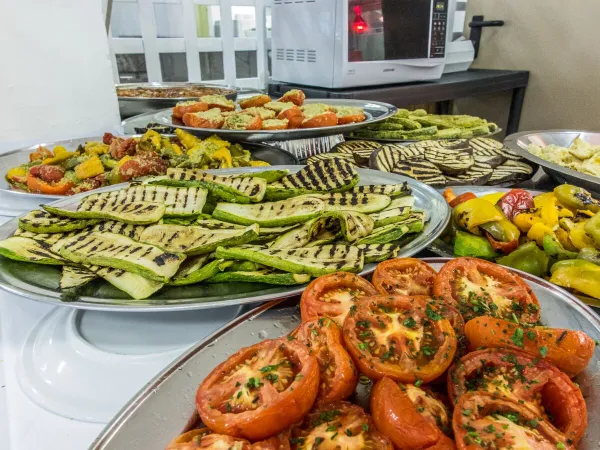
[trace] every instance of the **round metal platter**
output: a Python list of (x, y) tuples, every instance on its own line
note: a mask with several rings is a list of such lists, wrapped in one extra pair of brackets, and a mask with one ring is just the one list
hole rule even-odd
[[(308, 128), (277, 130), (254, 130), (250, 131), (240, 130), (217, 129), (186, 127), (182, 122), (172, 118), (172, 109), (167, 109), (153, 113), (144, 114), (143, 118), (139, 116), (131, 119), (136, 121), (136, 126), (146, 120), (145, 124), (153, 121), (163, 125), (180, 128), (198, 136), (208, 136), (216, 134), (225, 139), (235, 141), (250, 141), (254, 142), (271, 141), (279, 141), (295, 139), (312, 138), (346, 133), (383, 120), (393, 115), (398, 110), (395, 106), (381, 102), (349, 99), (328, 99), (306, 99), (304, 104), (325, 103), (332, 106), (344, 106), (359, 107), (363, 109), (367, 118), (364, 122), (317, 128)], [(121, 125), (126, 129), (130, 129), (129, 120), (125, 120)]]
[(118, 95), (118, 88), (144, 88), (148, 89), (157, 88), (177, 88), (194, 87), (215, 89), (221, 91), (214, 93), (223, 95), (232, 100), (236, 100), (238, 93), (242, 90), (233, 86), (205, 83), (181, 82), (149, 82), (147, 83), (128, 83), (115, 85), (121, 117), (125, 118), (174, 106), (178, 102), (198, 99), (198, 96), (177, 97), (173, 98), (169, 97), (122, 97)]
[[(203, 309), (268, 301), (300, 294), (306, 286), (277, 286), (258, 283), (234, 283), (198, 284), (183, 286), (166, 286), (150, 298), (143, 300), (133, 300), (123, 292), (102, 280), (95, 280), (83, 288), (75, 298), (58, 289), (61, 271), (60, 267), (27, 263), (0, 258), (0, 288), (24, 297), (52, 304), (86, 309), (143, 311)], [(428, 246), (445, 229), (450, 216), (450, 211), (443, 197), (431, 187), (402, 176), (364, 169), (358, 169), (360, 180), (359, 185), (376, 184), (390, 184), (407, 182), (413, 190), (412, 194), (415, 198), (415, 208), (426, 212), (429, 220), (423, 231), (410, 242), (401, 248), (399, 256), (412, 256)], [(12, 235), (18, 227), (18, 218), (10, 221), (0, 227), (0, 239), (4, 239)], [(87, 193), (63, 199), (52, 204), (57, 207), (74, 207)], [(254, 171), (259, 172), (266, 168), (237, 168), (209, 172), (221, 174), (231, 174)], [(303, 166), (273, 166), (272, 169), (289, 169), (292, 173), (300, 170)], [(373, 271), (377, 264), (366, 264), (361, 274), (367, 274)], [(110, 191), (124, 187), (117, 185), (100, 189), (95, 192)]]
[[(457, 195), (459, 195), (470, 191), (478, 197), (489, 194), (500, 192), (508, 192), (512, 189), (492, 186), (449, 186), (440, 190), (442, 193), (444, 189), (450, 188)], [(439, 237), (429, 245), (428, 249), (434, 253), (443, 257), (454, 257), (452, 246), (445, 242)], [(534, 196), (544, 193), (540, 191), (526, 189)]]
[[(6, 153), (0, 156), (0, 215), (13, 216), (22, 214), (38, 207), (42, 204), (47, 204), (58, 199), (62, 199), (66, 196), (38, 194), (16, 190), (7, 182), (5, 175), (10, 168), (20, 165), (29, 161), (29, 154), (41, 146), (52, 148), (56, 146), (62, 146), (69, 150), (74, 150), (79, 146), (91, 141), (97, 141), (102, 142), (102, 137), (96, 136), (38, 144)], [(290, 153), (277, 147), (261, 143), (244, 143), (243, 146), (250, 151), (255, 159), (263, 160), (272, 165), (293, 165), (298, 164), (298, 159)], [(125, 137), (139, 137), (142, 135), (133, 133)]]
[(528, 147), (531, 143), (537, 145), (544, 147), (552, 144), (561, 147), (569, 147), (575, 138), (579, 137), (584, 141), (596, 145), (600, 145), (600, 133), (596, 132), (569, 130), (548, 130), (546, 131), (532, 131), (513, 134), (509, 136), (504, 140), (504, 144), (524, 158), (539, 165), (553, 178), (560, 183), (571, 183), (596, 193), (600, 195), (600, 177), (595, 176), (564, 167), (538, 157), (529, 152)]
[[(368, 140), (386, 143), (406, 143), (406, 144), (419, 142), (423, 140), (412, 140), (390, 139), (381, 139), (365, 137), (352, 136), (345, 134), (344, 137), (347, 140)], [(471, 136), (471, 138), (487, 137), (491, 137), (499, 134), (504, 130), (501, 128), (497, 128), (496, 131), (487, 134), (475, 136)], [(429, 140), (444, 140), (447, 138), (433, 138)], [(447, 139), (450, 140), (467, 139), (469, 138), (455, 138), (453, 139)]]
[[(113, 419), (91, 445), (90, 450), (120, 450), (135, 442), (138, 449), (162, 449), (176, 436), (194, 426), (198, 419), (194, 402), (195, 393), (199, 385), (215, 366), (241, 348), (252, 345), (266, 338), (271, 339), (286, 335), (299, 324), (300, 316), (297, 306), (275, 301), (261, 306), (239, 317), (193, 347), (148, 383)], [(570, 294), (544, 280), (523, 272), (515, 271), (526, 281), (540, 301), (542, 322), (549, 326), (583, 331), (593, 339), (600, 340), (600, 318), (592, 310)], [(600, 441), (600, 428), (594, 425), (600, 422), (600, 352), (596, 352), (586, 369), (574, 379), (579, 385), (587, 405), (588, 425), (587, 431), (577, 448), (581, 450), (596, 450)], [(450, 259), (446, 258), (422, 258), (437, 270)]]

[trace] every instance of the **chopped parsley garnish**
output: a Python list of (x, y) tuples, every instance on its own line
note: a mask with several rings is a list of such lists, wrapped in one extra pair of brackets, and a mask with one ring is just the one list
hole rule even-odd
[(564, 444), (562, 442), (558, 442), (556, 445), (556, 448), (560, 450), (564, 450), (566, 448)]
[(275, 364), (273, 365), (268, 365), (261, 368), (258, 370), (262, 373), (266, 373), (272, 371), (277, 370), (280, 364)]
[(364, 423), (362, 425), (362, 429), (366, 432), (370, 431), (369, 430), (369, 428), (368, 424)]
[(548, 348), (545, 346), (541, 346), (540, 348), (539, 346), (539, 351), (540, 355), (544, 358), (547, 356)]
[(424, 382), (420, 379), (417, 379), (414, 384), (415, 388), (416, 387), (422, 386), (420, 385)]
[(356, 325), (363, 328), (369, 328), (371, 325), (370, 321), (362, 320), (356, 322)]
[(421, 350), (424, 355), (429, 356), (430, 356), (435, 354), (435, 349), (429, 346), (425, 345), (424, 345)]
[(471, 409), (463, 409), (462, 411), (462, 415), (467, 417), (471, 415), (472, 411)]
[(533, 331), (529, 330), (527, 333), (527, 335), (528, 339), (533, 341), (534, 339), (535, 341), (535, 333)]
[(524, 333), (522, 328), (516, 328), (513, 334), (510, 338), (513, 343), (517, 346), (519, 347), (523, 347), (523, 337)]
[(350, 429), (346, 429), (345, 432), (346, 436), (350, 436), (349, 437), (353, 436), (353, 434), (351, 430)]
[(411, 316), (403, 321), (403, 325), (408, 328), (414, 328), (416, 325), (416, 321)]
[(426, 313), (427, 317), (434, 321), (437, 321), (441, 319), (443, 317), (442, 316), (432, 309), (430, 305), (428, 303), (426, 306)]
[(277, 382), (279, 378), (278, 374), (272, 374), (270, 373), (266, 375), (265, 378), (266, 379), (272, 382), (272, 383), (276, 383)]
[(367, 344), (363, 342), (362, 342), (358, 344), (358, 348), (363, 351), (368, 349), (368, 344)]
[(257, 388), (258, 388), (263, 385), (259, 378), (251, 377), (248, 381), (245, 386), (250, 389)]

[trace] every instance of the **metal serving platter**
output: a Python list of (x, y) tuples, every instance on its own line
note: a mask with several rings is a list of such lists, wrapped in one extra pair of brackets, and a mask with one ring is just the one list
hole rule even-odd
[[(51, 149), (59, 145), (64, 147), (68, 150), (75, 150), (79, 145), (83, 145), (87, 142), (94, 141), (102, 142), (102, 136), (94, 136), (39, 144), (5, 153), (0, 158), (0, 215), (13, 216), (22, 214), (36, 208), (41, 204), (46, 204), (59, 199), (65, 198), (65, 196), (38, 194), (16, 190), (7, 182), (5, 175), (9, 169), (29, 161), (29, 154), (37, 149), (40, 145)], [(243, 143), (244, 148), (250, 150), (254, 158), (266, 161), (273, 165), (293, 165), (298, 164), (298, 159), (290, 153), (275, 146), (261, 143)], [(141, 134), (132, 134), (123, 137), (140, 137)]]
[[(274, 301), (259, 307), (239, 317), (197, 344), (148, 383), (111, 421), (91, 446), (89, 450), (118, 450), (125, 449), (162, 450), (170, 440), (194, 425), (198, 418), (195, 411), (194, 398), (198, 386), (214, 367), (240, 348), (252, 345), (266, 338), (278, 338), (290, 332), (299, 324), (300, 314), (295, 302)], [(550, 326), (585, 331), (592, 339), (600, 340), (600, 319), (592, 310), (570, 294), (546, 281), (523, 272), (515, 271), (529, 284), (540, 301), (542, 322)], [(587, 404), (589, 426), (586, 434), (578, 446), (580, 450), (597, 449), (600, 441), (600, 428), (594, 425), (600, 422), (600, 353), (596, 352), (587, 369), (576, 378)], [(438, 270), (450, 258), (424, 258), (424, 260)]]
[[(364, 137), (352, 136), (346, 133), (343, 137), (347, 140), (368, 140), (380, 142), (385, 143), (397, 143), (406, 144), (415, 143), (423, 140), (412, 140), (390, 139), (381, 139)], [(500, 134), (504, 130), (499, 127), (495, 131), (483, 135), (473, 136), (471, 138), (490, 137)], [(429, 140), (443, 140), (446, 138), (433, 138)], [(448, 140), (469, 139), (469, 138), (455, 138)]]
[[(101, 280), (96, 280), (85, 286), (76, 297), (64, 293), (58, 287), (61, 272), (59, 267), (35, 264), (10, 260), (0, 257), (0, 288), (23, 297), (51, 304), (85, 309), (127, 311), (186, 310), (211, 308), (262, 302), (288, 297), (301, 293), (305, 286), (277, 286), (258, 283), (234, 283), (200, 284), (181, 286), (166, 286), (148, 300), (134, 300), (108, 283)], [(430, 187), (402, 176), (364, 169), (358, 169), (361, 184), (389, 184), (407, 182), (412, 189), (416, 208), (426, 212), (429, 220), (422, 232), (400, 249), (400, 256), (411, 256), (425, 248), (446, 228), (450, 215), (449, 208), (441, 194)], [(54, 202), (53, 207), (73, 208), (88, 194), (80, 194)], [(0, 239), (4, 239), (12, 235), (18, 227), (18, 217), (0, 226)], [(208, 172), (222, 174), (231, 174), (254, 171), (259, 172), (265, 170), (265, 167), (229, 169)], [(300, 170), (304, 166), (273, 166), (272, 169), (289, 169), (292, 173)], [(374, 270), (376, 264), (367, 264), (361, 273), (368, 274)], [(111, 191), (124, 186), (115, 185), (100, 189), (95, 192)]]
[[(364, 122), (317, 128), (305, 128), (281, 130), (254, 130), (250, 131), (238, 130), (216, 129), (188, 127), (178, 120), (172, 118), (172, 109), (167, 109), (145, 115), (147, 122), (154, 122), (183, 129), (198, 136), (208, 136), (216, 134), (225, 139), (236, 141), (249, 141), (253, 142), (272, 141), (280, 141), (294, 139), (312, 138), (346, 133), (383, 120), (393, 115), (398, 110), (395, 106), (382, 102), (348, 99), (306, 99), (304, 104), (325, 103), (332, 106), (349, 106), (363, 108), (367, 118)], [(126, 126), (126, 121), (121, 125)], [(142, 118), (137, 116), (135, 120)]]
[(128, 83), (115, 85), (117, 92), (120, 114), (122, 119), (152, 111), (156, 111), (161, 109), (175, 106), (176, 102), (198, 99), (198, 96), (192, 97), (165, 98), (135, 97), (122, 97), (118, 95), (118, 88), (167, 88), (192, 87), (201, 87), (217, 89), (221, 90), (220, 94), (224, 95), (231, 100), (236, 100), (237, 96), (241, 89), (233, 86), (207, 83), (181, 82), (149, 82), (147, 83)]
[(532, 154), (528, 150), (528, 145), (535, 144), (544, 147), (552, 144), (563, 147), (569, 147), (575, 138), (579, 137), (583, 140), (595, 145), (600, 145), (600, 133), (596, 132), (569, 130), (547, 130), (545, 131), (535, 131), (523, 132), (510, 135), (504, 140), (504, 144), (524, 158), (537, 164), (542, 167), (550, 176), (560, 183), (567, 183), (574, 184), (596, 193), (600, 195), (600, 177), (598, 177), (573, 170), (540, 158)]

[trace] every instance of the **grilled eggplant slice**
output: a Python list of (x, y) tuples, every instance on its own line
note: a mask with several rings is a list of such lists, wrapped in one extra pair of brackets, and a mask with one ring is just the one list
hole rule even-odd
[(500, 142), (490, 138), (479, 137), (471, 139), (469, 141), (470, 146), (474, 148), (475, 154), (481, 155), (483, 156), (500, 155), (508, 159), (517, 161), (523, 159), (517, 154), (509, 149)]
[(351, 166), (358, 167), (356, 163), (352, 154), (338, 153), (323, 153), (315, 155), (308, 158), (306, 161), (307, 164), (314, 164), (320, 161), (327, 161), (335, 159), (339, 159), (351, 165)]
[(153, 180), (149, 180), (149, 184), (155, 184), (171, 186), (187, 187), (200, 186), (207, 189), (213, 196), (226, 201), (240, 203), (260, 202), (263, 198), (266, 190), (267, 183), (266, 179), (255, 177), (219, 176), (206, 173), (204, 170), (196, 169), (168, 168), (166, 177), (158, 177)]
[(246, 260), (291, 273), (302, 274), (309, 274), (316, 277), (338, 271), (360, 272), (364, 264), (364, 255), (362, 250), (355, 246), (336, 244), (338, 245), (326, 245), (314, 247), (284, 250), (272, 249), (260, 246), (248, 246), (224, 248), (219, 247), (216, 252), (216, 258)]
[(259, 226), (254, 224), (242, 229), (230, 229), (212, 230), (196, 226), (162, 225), (156, 225), (147, 227), (140, 237), (140, 241), (146, 243), (156, 246), (171, 252), (182, 253), (189, 255), (198, 255), (211, 253), (219, 246), (225, 247), (232, 246), (237, 246), (251, 242), (258, 237)]
[(390, 209), (369, 215), (374, 221), (374, 227), (377, 228), (394, 223), (403, 221), (410, 215), (412, 208), (408, 206), (402, 206)]
[(356, 186), (350, 191), (347, 193), (372, 194), (379, 194), (386, 195), (392, 198), (400, 197), (410, 195), (412, 191), (407, 182), (403, 182), (405, 183), (382, 185), (368, 185)]
[(121, 290), (137, 300), (146, 299), (163, 287), (163, 283), (143, 277), (143, 276), (123, 270), (109, 267), (91, 266), (84, 266), (117, 288)]
[(371, 155), (374, 151), (374, 149), (370, 148), (368, 149), (358, 149), (353, 152), (354, 161), (360, 166), (368, 167), (369, 161)]
[(502, 164), (494, 169), (492, 176), (488, 181), (488, 184), (493, 185), (503, 183), (513, 182), (517, 180), (525, 180), (530, 178), (533, 173), (533, 169), (529, 164), (518, 161), (507, 160)]
[(79, 207), (77, 211), (44, 205), (43, 208), (50, 213), (58, 216), (79, 219), (107, 219), (136, 225), (156, 223), (164, 216), (166, 205), (162, 204), (147, 202), (136, 202), (120, 204), (115, 197), (110, 199), (101, 199), (94, 201), (84, 201)]
[(410, 177), (422, 182), (431, 186), (444, 186), (446, 183), (446, 179), (442, 172), (432, 163), (423, 159), (411, 159), (413, 160), (399, 162), (394, 166), (391, 172), (394, 173)]
[(405, 146), (390, 144), (381, 147), (373, 152), (370, 157), (369, 164), (369, 168), (386, 172), (391, 172), (393, 168), (398, 162), (410, 159), (419, 158), (424, 154), (423, 149), (415, 146)]
[(57, 233), (65, 233), (86, 228), (97, 223), (99, 220), (72, 219), (60, 217), (49, 213), (43, 210), (34, 210), (24, 216), (19, 218), (19, 228), (33, 233), (44, 233), (48, 234)]
[(307, 166), (295, 173), (287, 176), (275, 183), (268, 185), (265, 197), (268, 200), (276, 200), (283, 199), (304, 194), (319, 193), (331, 193), (347, 191), (351, 189), (358, 183), (359, 179), (358, 173), (354, 169), (352, 165), (339, 159), (331, 159), (333, 160), (318, 161), (315, 163)]
[(364, 260), (365, 264), (372, 263), (380, 262), (389, 259), (397, 257), (399, 253), (400, 247), (394, 244), (360, 244), (356, 246), (364, 251)]
[(325, 211), (336, 211), (340, 210), (361, 212), (366, 214), (383, 210), (392, 202), (389, 196), (381, 194), (358, 193), (352, 192), (345, 192), (343, 193), (321, 194), (308, 194), (300, 197), (314, 197), (323, 200), (325, 204)]
[(127, 237), (112, 233), (98, 232), (85, 233), (60, 241), (52, 247), (52, 251), (73, 262), (86, 265), (95, 265), (125, 270), (159, 282), (165, 282), (175, 274), (179, 266), (185, 260), (185, 255), (181, 253), (168, 252), (156, 246), (137, 242)]
[(250, 225), (256, 223), (261, 226), (270, 227), (275, 227), (305, 222), (319, 215), (325, 209), (325, 203), (320, 199), (312, 197), (302, 197), (279, 201), (250, 205), (246, 205), (231, 203), (219, 203), (212, 214), (216, 219), (239, 224)]
[(69, 263), (65, 259), (51, 251), (51, 246), (44, 242), (20, 236), (14, 236), (0, 241), (0, 253), (3, 257), (17, 261), (29, 262), (38, 264), (53, 265), (63, 265)]
[(454, 185), (458, 186), (463, 185), (485, 185), (490, 179), (494, 170), (490, 165), (483, 163), (475, 163), (468, 171), (463, 174), (454, 176), (447, 176), (446, 178), (448, 185)]
[(90, 205), (94, 205), (101, 200), (116, 199), (117, 204), (123, 204), (137, 202), (146, 202), (157, 203), (166, 205), (165, 213), (165, 217), (192, 217), (200, 214), (207, 199), (208, 190), (198, 187), (180, 188), (174, 187), (142, 184), (138, 184), (125, 189), (89, 195), (84, 200), (78, 210), (89, 210)]
[(487, 155), (475, 154), (474, 159), (475, 162), (482, 163), (490, 165), (494, 169), (504, 163), (507, 159), (503, 156), (499, 154), (495, 155)]
[(61, 278), (59, 284), (60, 289), (67, 289), (79, 287), (83, 286), (93, 280), (99, 277), (97, 274), (89, 270), (84, 267), (72, 266), (63, 266)]
[(207, 279), (212, 277), (220, 272), (224, 269), (226, 264), (225, 260), (221, 259), (210, 261), (211, 257), (210, 255), (202, 255), (189, 258), (184, 261), (170, 283), (170, 285), (185, 285), (199, 283)]
[(291, 285), (304, 284), (310, 282), (311, 276), (307, 274), (301, 274), (282, 272), (265, 269), (266, 270), (247, 271), (221, 272), (206, 280), (206, 283), (250, 282), (278, 285)]
[(441, 147), (425, 152), (425, 159), (434, 164), (446, 175), (457, 175), (465, 173), (474, 163), (474, 159), (471, 153), (467, 152), (463, 152), (451, 149)]

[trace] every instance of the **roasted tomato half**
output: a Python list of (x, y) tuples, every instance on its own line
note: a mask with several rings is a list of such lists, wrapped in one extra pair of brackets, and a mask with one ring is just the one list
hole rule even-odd
[(523, 323), (533, 324), (539, 321), (539, 302), (530, 287), (517, 275), (512, 273), (496, 264), (475, 258), (457, 258), (450, 261), (443, 266), (435, 280), (434, 287), (434, 295), (456, 306), (466, 320), (479, 316), (487, 316), (505, 318), (512, 320), (516, 319)]
[(332, 319), (341, 327), (347, 314), (352, 310), (356, 310), (356, 302), (359, 298), (379, 294), (373, 285), (363, 278), (355, 274), (344, 272), (337, 272), (332, 274), (321, 276), (311, 282), (302, 294), (300, 304), (302, 321), (306, 321), (321, 317), (328, 317)]
[(565, 374), (552, 365), (522, 352), (503, 349), (489, 349), (472, 352), (465, 356), (450, 369), (448, 377), (448, 392), (452, 401), (456, 401), (468, 391), (486, 391), (497, 397), (502, 397), (516, 402), (525, 401), (527, 405), (559, 429), (573, 444), (577, 444), (583, 435), (587, 426), (587, 414), (586, 405), (580, 390)]
[(311, 449), (328, 450), (346, 449), (393, 450), (393, 446), (387, 437), (377, 431), (372, 419), (362, 408), (348, 402), (340, 401), (319, 406), (306, 416), (302, 422), (292, 428), (291, 448), (295, 450), (307, 450)]
[(425, 296), (385, 296), (381, 295), (363, 299), (354, 314), (348, 315), (344, 323), (343, 334), (347, 349), (362, 373), (373, 379), (379, 379), (386, 376), (401, 382), (418, 384), (432, 381), (443, 373), (450, 365), (456, 351), (457, 341), (451, 322), (440, 314), (428, 303), (431, 299)]
[[(399, 384), (389, 378), (383, 378), (376, 383), (371, 392), (370, 407), (372, 416), (377, 428), (391, 440), (397, 450), (420, 450), (449, 441), (443, 432), (450, 432), (451, 426), (451, 416), (447, 408), (432, 392), (410, 384)], [(454, 448), (453, 444), (446, 448)]]
[(315, 401), (319, 385), (319, 367), (316, 358), (310, 355), (308, 349), (298, 341), (276, 340), (266, 340), (250, 347), (243, 348), (215, 368), (199, 386), (196, 396), (196, 405), (202, 421), (214, 432), (254, 440), (269, 438), (300, 420), (310, 409)]
[(428, 264), (418, 259), (412, 258), (398, 258), (385, 261), (378, 264), (373, 274), (372, 282), (376, 289), (382, 294), (415, 295), (432, 295), (434, 282), (437, 272)]
[(249, 450), (254, 449), (247, 440), (236, 438), (230, 436), (211, 433), (210, 429), (205, 428), (191, 430), (185, 433), (172, 440), (167, 446), (165, 450), (195, 450), (202, 449), (219, 450), (223, 449), (234, 450)]
[(485, 317), (479, 317), (468, 322), (465, 326), (465, 332), (469, 345), (472, 350), (485, 347), (492, 348), (510, 348), (524, 351), (539, 358), (544, 358), (556, 366), (570, 377), (574, 377), (585, 369), (593, 356), (596, 345), (593, 339), (583, 332), (579, 331), (555, 328), (539, 327), (523, 327), (518, 324), (504, 320)]
[(501, 398), (497, 398), (486, 392), (470, 392), (461, 396), (454, 410), (453, 417), (453, 426), (457, 448), (461, 450), (492, 449), (527, 449), (536, 450), (575, 449), (569, 443), (567, 438), (548, 422), (542, 418), (534, 411), (522, 404)]
[(342, 400), (350, 396), (354, 391), (358, 382), (358, 372), (351, 358), (343, 346), (342, 333), (337, 324), (328, 318), (324, 317), (307, 322), (304, 322), (290, 334), (290, 338), (295, 339), (307, 346), (309, 353), (317, 359), (320, 369), (320, 383), (317, 403), (328, 403), (333, 401)]

